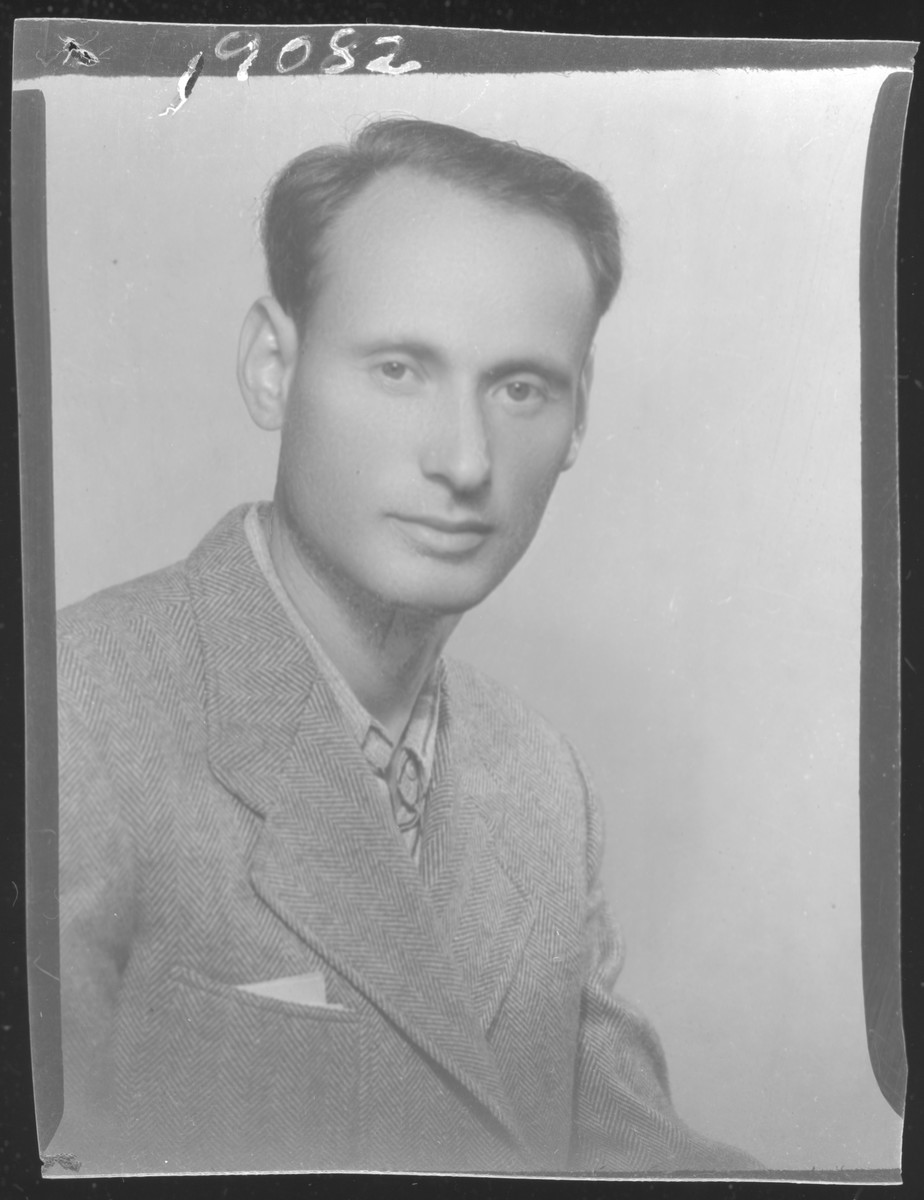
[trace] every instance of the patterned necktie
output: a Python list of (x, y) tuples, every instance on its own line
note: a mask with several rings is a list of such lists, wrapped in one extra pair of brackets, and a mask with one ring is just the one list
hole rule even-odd
[(387, 778), (390, 796), (397, 825), (410, 850), (412, 857), (416, 857), (421, 831), (421, 816), (420, 807), (423, 796), (421, 767), (416, 755), (402, 745), (395, 752), (389, 764)]

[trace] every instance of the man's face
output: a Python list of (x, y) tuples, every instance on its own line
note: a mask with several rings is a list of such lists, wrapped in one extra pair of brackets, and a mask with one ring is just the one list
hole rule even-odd
[(325, 253), (323, 280), (297, 354), (287, 392), (277, 494), (286, 534), (305, 569), (332, 594), (439, 614), (458, 614), (478, 604), (499, 584), (529, 546), (559, 474), (573, 461), (583, 432), (587, 358), (595, 323), (590, 272), (573, 236), (546, 218), (501, 206), (436, 180), (397, 170), (367, 187), (336, 220)]

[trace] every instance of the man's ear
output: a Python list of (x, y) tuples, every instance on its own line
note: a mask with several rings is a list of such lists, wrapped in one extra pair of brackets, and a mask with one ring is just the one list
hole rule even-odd
[(282, 427), (291, 379), (298, 359), (299, 337), (295, 323), (273, 297), (264, 297), (254, 303), (246, 316), (240, 336), (238, 354), (238, 382), (250, 416), (259, 427), (265, 430), (276, 430)]
[(588, 417), (589, 397), (594, 371), (594, 348), (592, 345), (587, 354), (581, 372), (575, 402), (574, 421), (570, 445), (562, 467), (562, 471), (568, 470), (575, 462), (586, 432)]

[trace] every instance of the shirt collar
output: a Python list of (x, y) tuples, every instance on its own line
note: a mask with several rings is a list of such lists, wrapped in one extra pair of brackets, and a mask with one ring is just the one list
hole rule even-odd
[[(384, 776), (396, 750), (396, 746), (382, 726), (361, 704), (289, 597), (271, 559), (266, 530), (271, 512), (270, 504), (254, 504), (245, 516), (245, 532), (255, 559), (265, 579), (293, 625), (306, 644), (333, 693), (344, 722), (374, 769)], [(440, 661), (419, 694), (399, 745), (417, 759), (424, 792), (429, 785), (434, 760), (441, 688), (442, 666)]]

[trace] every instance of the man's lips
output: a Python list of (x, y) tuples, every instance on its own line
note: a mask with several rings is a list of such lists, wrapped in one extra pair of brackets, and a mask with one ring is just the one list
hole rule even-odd
[(474, 518), (450, 518), (427, 515), (421, 516), (400, 514), (396, 514), (396, 519), (404, 523), (421, 526), (449, 534), (473, 533), (484, 534), (491, 532), (492, 526), (487, 522)]
[(395, 514), (394, 518), (416, 545), (426, 551), (439, 555), (465, 554), (478, 548), (494, 528), (490, 523), (471, 517), (450, 518), (434, 515)]

